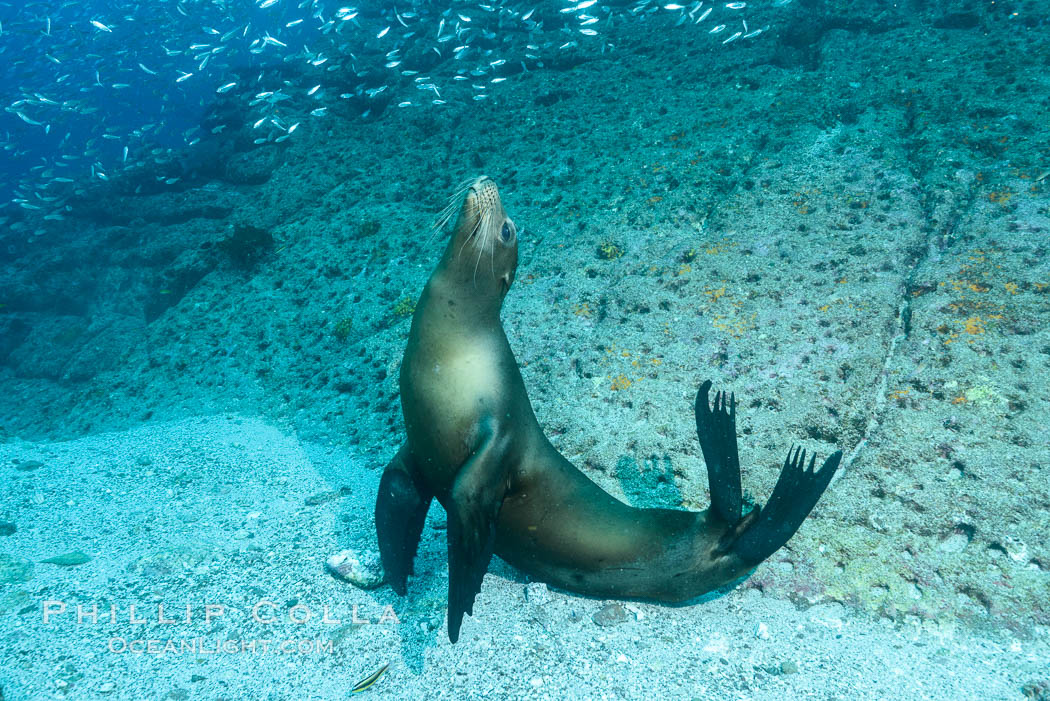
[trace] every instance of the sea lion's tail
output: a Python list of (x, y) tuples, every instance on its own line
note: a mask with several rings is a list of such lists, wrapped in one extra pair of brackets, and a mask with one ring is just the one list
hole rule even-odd
[(732, 550), (744, 560), (756, 564), (764, 560), (788, 542), (801, 525), (823, 493), (840, 463), (842, 452), (837, 450), (827, 458), (819, 470), (814, 470), (815, 456), (811, 456), (808, 467), (805, 463), (806, 453), (800, 448), (795, 448), (794, 453), (789, 451), (780, 476), (768, 503), (761, 510), (750, 527), (743, 531), (731, 546)]
[(841, 460), (842, 452), (838, 450), (828, 457), (819, 470), (814, 470), (815, 456), (805, 466), (806, 452), (799, 447), (789, 452), (774, 490), (765, 508), (757, 507), (741, 518), (742, 501), (739, 463), (735, 427), (735, 394), (727, 400), (724, 392), (716, 393), (713, 411), (709, 406), (707, 397), (712, 383), (706, 380), (699, 389), (695, 403), (697, 431), (708, 472), (713, 511), (730, 526), (718, 547), (724, 552), (732, 551), (747, 563), (759, 564), (788, 542), (801, 525), (827, 487)]

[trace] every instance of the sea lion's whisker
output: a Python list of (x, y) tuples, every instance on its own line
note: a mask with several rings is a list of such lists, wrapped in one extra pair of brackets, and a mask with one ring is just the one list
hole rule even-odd
[(482, 255), (489, 242), (486, 240), (490, 237), (491, 223), (493, 216), (493, 211), (490, 206), (480, 216), (475, 230), (478, 234), (479, 241), (477, 242), (478, 254), (474, 270), (474, 283), (476, 287), (476, 276)]
[(490, 271), (493, 277), (495, 277), (494, 263), (494, 259), (495, 245), (491, 245), (493, 246), (489, 246), (490, 258)]
[(480, 262), (480, 260), (484, 251), (483, 247), (478, 246), (478, 254), (474, 269), (473, 279), (473, 283), (476, 288), (476, 278), (477, 272)]
[(430, 227), (430, 232), (427, 240), (427, 244), (439, 234), (451, 218), (455, 211), (454, 203), (450, 202), (438, 215)]
[(449, 198), (446, 204), (435, 219), (431, 227), (427, 241), (427, 245), (437, 235), (460, 209), (461, 201), (475, 181), (473, 177), (461, 182)]
[(477, 286), (476, 283), (476, 279), (477, 271), (483, 251), (480, 247), (478, 250), (478, 256), (474, 268), (473, 283), (476, 289)]
[(457, 257), (462, 254), (463, 249), (466, 247), (469, 242), (473, 241), (474, 237), (478, 232), (481, 225), (481, 220), (480, 215), (479, 217), (470, 233), (465, 237), (463, 242), (457, 252)]

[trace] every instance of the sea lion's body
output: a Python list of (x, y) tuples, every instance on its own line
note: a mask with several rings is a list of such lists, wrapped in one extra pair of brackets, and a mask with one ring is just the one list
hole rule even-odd
[[(481, 420), (491, 421), (496, 434), (506, 439), (507, 488), (496, 524), (494, 552), (512, 565), (550, 584), (593, 595), (647, 598), (675, 602), (695, 595), (710, 580), (714, 587), (749, 569), (747, 565), (695, 557), (695, 542), (705, 530), (710, 532), (709, 544), (712, 548), (725, 528), (707, 528), (706, 512), (631, 508), (606, 493), (553, 448), (535, 417), (516, 361), (501, 325), (457, 314), (458, 305), (446, 289), (450, 283), (435, 274), (420, 297), (401, 370), (401, 394), (410, 454), (433, 494), (446, 509), (453, 480), (468, 457)], [(689, 583), (662, 576), (682, 567), (685, 560), (700, 560), (690, 569)]]
[[(517, 259), (516, 233), (491, 180), (479, 177), (468, 189), (453, 237), (417, 304), (399, 378), (407, 441), (385, 471), (376, 508), (381, 553), (389, 582), (403, 594), (429, 500), (436, 497), (449, 514), (449, 636), (455, 642), (463, 613), (469, 613), (492, 552), (540, 581), (589, 595), (674, 602), (688, 600), (739, 578), (787, 540), (823, 491), (838, 462), (837, 456), (817, 473), (802, 471), (797, 451), (769, 505), (780, 502), (780, 511), (761, 519), (757, 508), (742, 518), (732, 409), (723, 397), (716, 397), (714, 413), (708, 409), (706, 382), (697, 399), (697, 426), (711, 478), (712, 508), (704, 512), (633, 508), (611, 497), (564, 458), (549, 442), (535, 417), (518, 366), (498, 317), (503, 299), (512, 282)], [(803, 493), (800, 506), (782, 503)]]

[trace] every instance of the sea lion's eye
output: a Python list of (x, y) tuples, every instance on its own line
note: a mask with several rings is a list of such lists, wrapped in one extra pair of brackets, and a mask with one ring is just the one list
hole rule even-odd
[(501, 232), (501, 236), (504, 241), (509, 241), (512, 234), (510, 226), (508, 222), (504, 222)]

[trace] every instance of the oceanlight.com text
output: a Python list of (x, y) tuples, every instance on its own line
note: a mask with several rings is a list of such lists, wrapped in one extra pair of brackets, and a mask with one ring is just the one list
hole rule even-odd
[(278, 640), (268, 639), (212, 639), (201, 637), (178, 639), (130, 639), (117, 636), (108, 641), (107, 650), (111, 653), (137, 655), (185, 655), (189, 654), (197, 656), (222, 655), (313, 654), (318, 655), (332, 654), (334, 647), (332, 639), (313, 639), (307, 638)]

